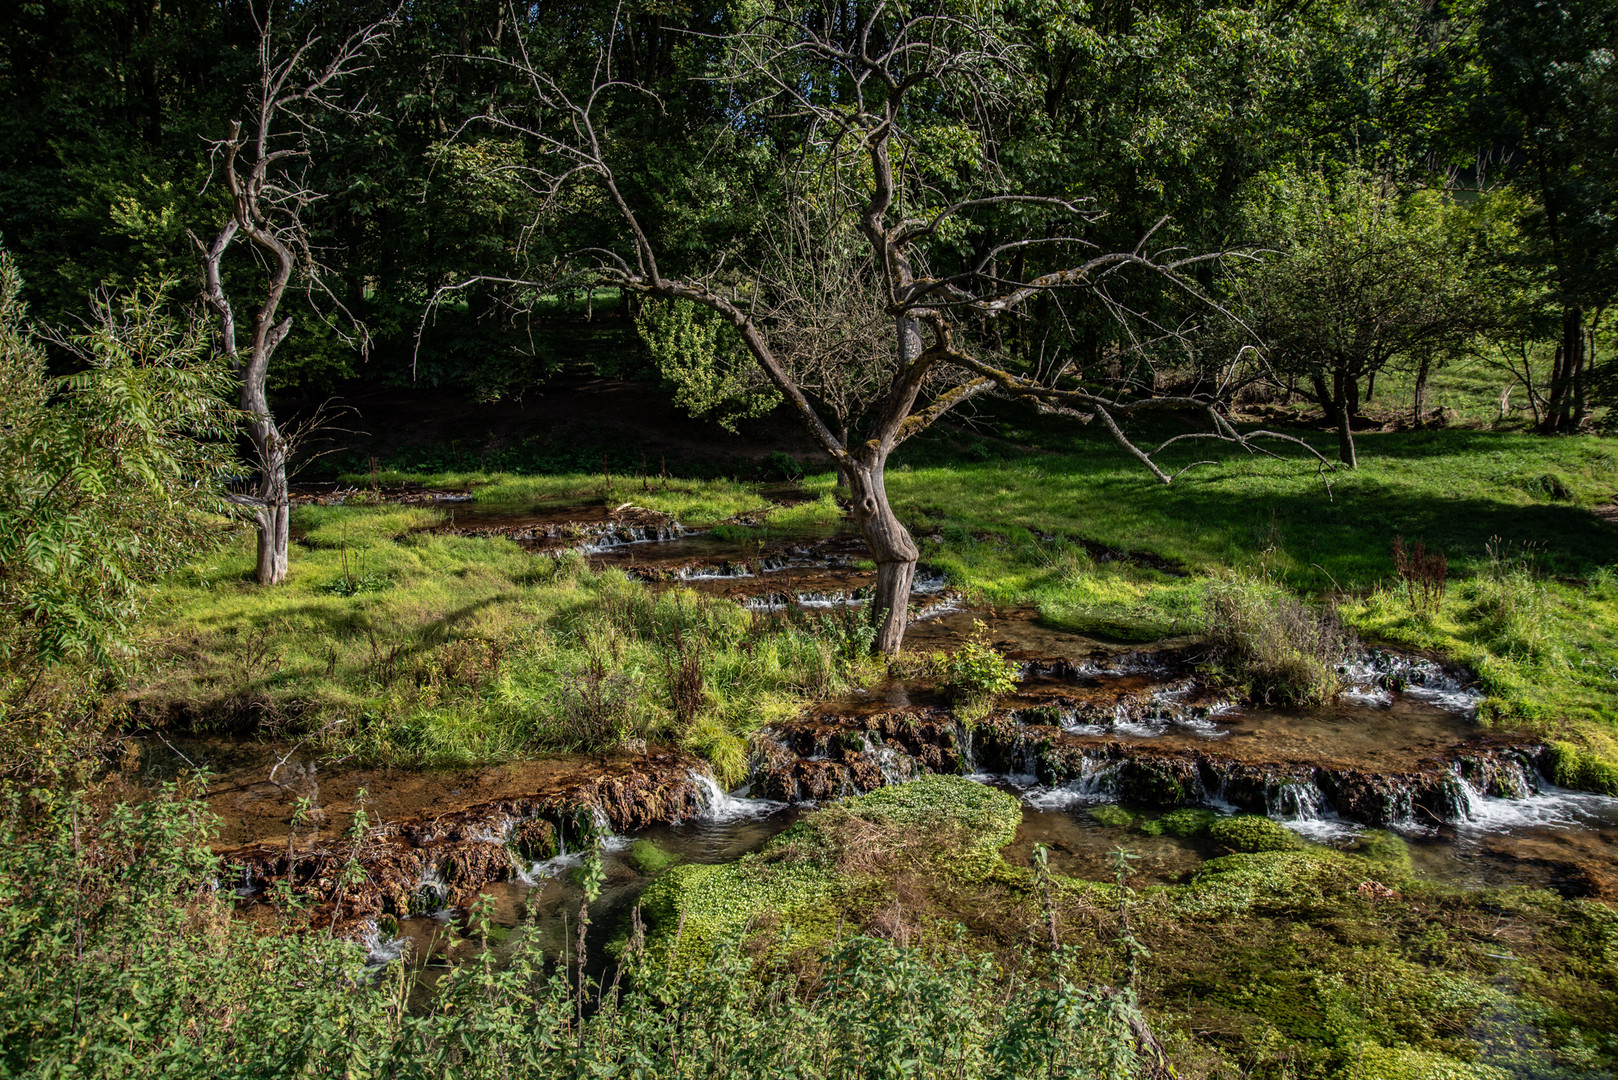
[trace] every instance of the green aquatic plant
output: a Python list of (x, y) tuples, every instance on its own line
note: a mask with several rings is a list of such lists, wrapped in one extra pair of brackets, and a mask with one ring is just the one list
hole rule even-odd
[(1091, 819), (1104, 826), (1115, 828), (1126, 828), (1133, 824), (1136, 816), (1118, 805), (1105, 805), (1090, 808), (1087, 813)]
[(1295, 833), (1270, 818), (1260, 815), (1243, 814), (1221, 819), (1208, 824), (1208, 835), (1214, 842), (1239, 852), (1250, 853), (1297, 850), (1305, 846), (1303, 840)]

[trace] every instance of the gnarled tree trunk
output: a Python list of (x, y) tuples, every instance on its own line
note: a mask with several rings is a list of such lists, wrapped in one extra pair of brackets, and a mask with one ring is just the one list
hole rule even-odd
[[(290, 507), (287, 474), (287, 445), (267, 410), (258, 411), (246, 403), (254, 388), (251, 384), (243, 384), (244, 407), (252, 418), (246, 427), (260, 465), (258, 492), (252, 508), (257, 534), (257, 551), (255, 579), (259, 585), (278, 585), (286, 579), (289, 568), (289, 541)], [(262, 384), (256, 388), (262, 397)]]
[(920, 550), (890, 507), (885, 489), (885, 469), (887, 454), (872, 448), (866, 459), (851, 454), (847, 471), (850, 480), (852, 515), (877, 566), (877, 579), (873, 601), (873, 616), (880, 619), (878, 635), (873, 645), (875, 651), (892, 656), (900, 650), (908, 622), (908, 606)]

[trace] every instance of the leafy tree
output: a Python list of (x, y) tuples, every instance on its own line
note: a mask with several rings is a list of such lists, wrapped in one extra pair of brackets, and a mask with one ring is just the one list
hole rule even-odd
[(1264, 342), (1268, 361), (1278, 373), (1304, 377), (1339, 437), (1339, 460), (1352, 469), (1358, 464), (1351, 423), (1360, 410), (1362, 384), (1397, 359), (1414, 364), (1422, 387), (1433, 364), (1461, 351), (1499, 320), (1492, 283), (1475, 265), (1469, 213), (1443, 194), (1427, 191), (1401, 198), (1386, 182), (1365, 174), (1351, 175), (1334, 186), (1319, 175), (1286, 174), (1266, 196), (1255, 220), (1255, 233), (1280, 249), (1277, 256), (1257, 256), (1241, 274), (1251, 327)]
[(1501, 133), (1511, 150), (1507, 169), (1512, 181), (1532, 194), (1533, 203), (1524, 223), (1562, 316), (1541, 426), (1546, 431), (1574, 430), (1587, 418), (1596, 326), (1601, 312), (1618, 294), (1618, 178), (1611, 164), (1618, 153), (1618, 96), (1612, 93), (1613, 43), (1618, 32), (1618, 8), (1606, 0), (1548, 0), (1538, 3), (1493, 2), (1482, 8), (1481, 53), (1489, 72), (1489, 84), (1512, 128)]
[[(1098, 250), (1081, 232), (1102, 215), (1086, 198), (1030, 190), (1000, 166), (995, 153), (1006, 116), (1023, 105), (1021, 53), (995, 12), (968, 6), (918, 14), (903, 6), (809, 5), (768, 14), (727, 38), (722, 82), (733, 89), (725, 109), (698, 132), (713, 157), (737, 163), (720, 175), (745, 176), (763, 148), (771, 149), (767, 169), (755, 169), (758, 238), (735, 234), (708, 259), (668, 244), (686, 234), (658, 230), (664, 204), (681, 191), (640, 191), (655, 181), (614, 137), (620, 117), (658, 99), (648, 88), (627, 81), (612, 63), (613, 22), (598, 28), (599, 55), (589, 64), (535, 63), (558, 52), (549, 24), (524, 27), (541, 43), (500, 63), (523, 72), (525, 93), (496, 105), (483, 119), (492, 130), (519, 135), (534, 147), (528, 174), (559, 220), (571, 206), (593, 199), (618, 235), (568, 251), (566, 229), (552, 242), (559, 268), (527, 283), (536, 289), (573, 279), (708, 309), (735, 337), (715, 358), (744, 350), (849, 484), (852, 514), (878, 567), (874, 604), (882, 620), (875, 647), (890, 654), (902, 644), (918, 549), (889, 506), (883, 474), (897, 446), (968, 401), (993, 390), (1100, 423), (1164, 483), (1173, 478), (1125, 435), (1119, 419), (1151, 408), (1189, 409), (1209, 419), (1204, 438), (1247, 443), (1218, 411), (1219, 396), (1239, 383), (1229, 365), (1181, 374), (1184, 393), (1162, 394), (1146, 348), (1119, 350), (1112, 359), (1127, 372), (1110, 386), (1090, 382), (1061, 350), (1051, 363), (1028, 364), (1000, 351), (998, 327), (1036, 302), (1074, 294), (1127, 321), (1132, 310), (1118, 295), (1133, 274), (1164, 277), (1193, 297), (1200, 291), (1185, 273), (1205, 258), (1155, 254), (1151, 227), (1128, 250)], [(884, 328), (854, 351), (861, 361), (829, 381), (800, 343), (837, 324)], [(862, 387), (855, 429), (835, 429), (824, 408), (828, 381)], [(835, 291), (815, 286), (823, 266), (843, 256), (854, 237), (853, 269)], [(687, 375), (687, 384), (709, 397), (734, 368)], [(799, 228), (824, 214), (825, 229)], [(1179, 337), (1154, 325), (1154, 336)]]

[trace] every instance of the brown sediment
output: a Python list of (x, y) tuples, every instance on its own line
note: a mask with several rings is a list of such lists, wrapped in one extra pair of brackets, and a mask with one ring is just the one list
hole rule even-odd
[[(576, 850), (604, 825), (617, 833), (690, 818), (703, 810), (705, 796), (694, 776), (703, 766), (685, 753), (662, 751), (604, 762), (540, 762), (509, 769), (509, 775), (495, 781), (504, 792), (484, 791), (481, 801), (467, 796), (462, 788), (414, 816), (392, 817), (376, 806), (375, 825), (357, 838), (344, 837), (331, 823), (313, 835), (263, 839), (215, 850), (229, 871), (227, 880), (249, 891), (268, 890), (283, 882), (313, 906), (313, 920), (354, 934), (380, 916), (404, 917), (470, 901), (484, 886), (514, 877), (520, 866), (557, 855), (566, 847)], [(351, 862), (359, 872), (345, 881)]]

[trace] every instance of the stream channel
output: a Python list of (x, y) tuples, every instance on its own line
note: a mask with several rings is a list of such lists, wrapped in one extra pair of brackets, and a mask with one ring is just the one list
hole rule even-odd
[[(962, 773), (1018, 794), (1024, 819), (1006, 858), (1027, 865), (1035, 844), (1046, 844), (1053, 869), (1080, 878), (1110, 881), (1113, 850), (1135, 852), (1135, 883), (1183, 883), (1220, 850), (1208, 840), (1156, 835), (1139, 827), (1178, 805), (1267, 814), (1314, 842), (1352, 849), (1371, 828), (1404, 836), (1417, 874), (1463, 887), (1537, 886), (1571, 895), (1618, 899), (1618, 799), (1558, 789), (1547, 780), (1548, 751), (1533, 740), (1475, 724), (1478, 696), (1467, 673), (1433, 659), (1372, 648), (1344, 661), (1345, 691), (1329, 706), (1309, 709), (1249, 708), (1223, 697), (1196, 674), (1196, 641), (1125, 645), (1050, 629), (1029, 609), (968, 610), (950, 593), (942, 575), (922, 569), (913, 601), (920, 615), (905, 643), (914, 652), (954, 647), (983, 619), (994, 646), (1023, 667), (1021, 686), (983, 724), (967, 728), (926, 682), (894, 680), (844, 699), (823, 702), (755, 738), (750, 783), (722, 792), (699, 760), (668, 748), (433, 772), (319, 763), (297, 747), (219, 738), (145, 739), (139, 779), (149, 785), (202, 765), (215, 774), (206, 798), (223, 823), (217, 849), (241, 871), (237, 893), (256, 897), (281, 877), (319, 895), (353, 849), (341, 839), (364, 787), (372, 830), (358, 856), (375, 888), (364, 902), (338, 903), (342, 927), (369, 942), (378, 961), (408, 952), (428, 969), (475, 946), (463, 934), (466, 907), (478, 896), (492, 896), (496, 923), (512, 928), (530, 919), (546, 950), (561, 950), (580, 899), (569, 872), (586, 835), (605, 836), (607, 883), (591, 917), (600, 926), (626, 910), (650, 879), (633, 844), (644, 839), (679, 860), (717, 864), (757, 850), (813, 805), (933, 771)], [(863, 603), (875, 573), (859, 568), (864, 548), (846, 528), (728, 540), (691, 530), (649, 511), (559, 501), (513, 511), (444, 500), (453, 517), (440, 528), (469, 535), (505, 535), (543, 555), (578, 548), (597, 567), (615, 566), (657, 588), (679, 583), (759, 608)], [(288, 841), (288, 819), (298, 797), (321, 809), (304, 831)], [(1088, 811), (1111, 803), (1129, 811), (1133, 824), (1103, 824)]]

